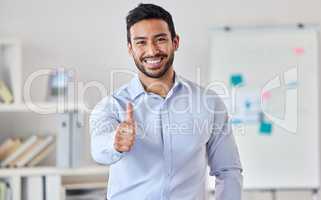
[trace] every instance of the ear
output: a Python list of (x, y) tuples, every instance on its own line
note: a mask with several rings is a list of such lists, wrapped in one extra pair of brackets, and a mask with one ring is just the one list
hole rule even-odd
[(179, 48), (179, 39), (180, 41), (179, 35), (176, 35), (173, 40), (173, 43), (175, 51)]
[(131, 56), (133, 54), (132, 49), (132, 45), (129, 41), (127, 44), (128, 52)]

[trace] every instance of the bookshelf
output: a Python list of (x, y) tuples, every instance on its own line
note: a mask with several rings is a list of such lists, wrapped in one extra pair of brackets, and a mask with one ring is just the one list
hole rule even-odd
[(59, 105), (58, 103), (48, 102), (36, 102), (38, 103), (33, 103), (28, 106), (28, 104), (21, 103), (19, 104), (0, 104), (0, 113), (3, 112), (18, 112), (16, 113), (23, 112), (32, 112), (39, 113), (43, 112), (44, 109), (52, 111), (56, 112), (54, 113), (61, 112), (66, 112), (79, 111), (84, 112), (89, 114), (90, 110), (83, 104), (79, 104), (69, 103), (65, 105)]
[[(41, 191), (46, 194), (50, 194), (50, 197), (47, 197), (46, 200), (64, 200), (67, 192), (72, 185), (76, 187), (83, 186), (84, 189), (102, 188), (102, 182), (98, 183), (94, 183), (83, 181), (80, 183), (70, 183), (65, 186), (64, 181), (65, 177), (82, 177), (95, 176), (106, 177), (108, 174), (108, 168), (106, 167), (94, 165), (87, 166), (82, 164), (76, 163), (82, 158), (81, 152), (76, 150), (82, 147), (73, 145), (67, 149), (60, 150), (61, 145), (65, 144), (59, 144), (59, 138), (56, 141), (56, 150), (54, 153), (56, 158), (54, 166), (43, 166), (15, 168), (0, 168), (0, 178), (6, 181), (10, 186), (12, 197), (10, 200), (26, 200), (32, 197), (25, 198), (27, 189), (24, 189), (23, 185), (34, 184), (40, 186), (31, 188)], [(68, 124), (66, 130), (72, 132), (77, 132), (84, 127), (82, 123), (78, 128), (79, 113), (86, 112), (78, 105), (71, 105), (62, 112), (54, 115), (58, 115), (59, 120), (56, 124), (61, 124), (65, 122)], [(28, 107), (22, 104), (18, 105), (0, 105), (0, 115), (17, 115), (21, 116), (23, 114), (27, 117), (31, 115), (39, 115), (28, 109)], [(57, 137), (64, 135), (71, 141), (74, 141), (78, 139), (71, 139), (69, 135), (62, 134), (62, 127), (60, 127), (60, 132), (57, 133)], [(75, 158), (71, 157), (68, 158), (64, 157), (58, 161), (58, 155), (74, 155), (72, 152), (76, 153)], [(38, 105), (45, 107), (56, 106), (56, 104), (50, 103), (42, 103)], [(39, 185), (42, 181), (47, 187), (48, 191), (44, 192), (44, 187)], [(67, 141), (66, 137), (62, 137), (60, 141)], [(36, 180), (30, 182), (25, 180)], [(36, 196), (33, 200), (38, 200)], [(107, 179), (105, 178), (106, 183), (107, 183)]]
[[(105, 183), (107, 183), (108, 169), (107, 167), (103, 166), (92, 165), (88, 166), (75, 163), (75, 161), (69, 160), (67, 164), (59, 164), (62, 166), (41, 166), (17, 168), (0, 168), (0, 178), (6, 181), (10, 185), (12, 197), (10, 200), (25, 200), (27, 195), (23, 185), (30, 184), (36, 185), (32, 189), (49, 195), (46, 200), (64, 200), (68, 190), (72, 189), (72, 187), (92, 189), (102, 188), (103, 182), (95, 183), (83, 181), (81, 183), (73, 182), (66, 184), (63, 183), (66, 178), (95, 176), (104, 177)], [(9, 112), (12, 115), (21, 115), (23, 112), (25, 116), (33, 115), (37, 115), (28, 109), (25, 105), (21, 104), (22, 105), (4, 105), (0, 106), (0, 114), (8, 115)], [(57, 123), (60, 124), (64, 121), (68, 121), (70, 126), (75, 126), (76, 122), (73, 122), (76, 117), (74, 116), (80, 114), (77, 112), (83, 112), (77, 104), (77, 105), (66, 108), (63, 113), (58, 113), (60, 120), (62, 120)], [(55, 154), (60, 154), (70, 155), (71, 151), (75, 151), (75, 147), (70, 147), (67, 151), (70, 151), (66, 154), (66, 150), (60, 151), (57, 143), (57, 148)], [(53, 103), (43, 103), (42, 106), (53, 106)], [(39, 185), (42, 179), (42, 184), (45, 184), (47, 188), (45, 193), (43, 185)], [(78, 129), (75, 127), (66, 129), (70, 130)], [(82, 159), (81, 158), (78, 151), (78, 159)], [(25, 181), (27, 180), (40, 180), (36, 181)], [(38, 200), (36, 196), (33, 200)], [(61, 135), (58, 131), (57, 136)], [(82, 128), (83, 124), (79, 127)]]
[[(40, 178), (44, 180), (46, 186), (50, 186), (52, 188), (45, 188), (52, 191), (46, 195), (49, 195), (45, 199), (59, 200), (65, 198), (61, 195), (61, 191), (64, 191), (66, 189), (66, 185), (63, 184), (63, 178), (67, 177), (95, 176), (100, 175), (103, 177), (107, 178), (108, 174), (108, 167), (94, 165), (96, 166), (90, 166), (73, 169), (68, 169), (52, 167), (40, 167), (28, 168), (6, 169), (0, 169), (0, 178), (4, 179), (10, 184), (11, 188), (12, 200), (22, 200), (22, 183), (23, 179), (30, 178)], [(81, 185), (83, 187), (98, 188), (102, 188), (103, 181), (99, 184), (95, 183), (75, 183), (74, 186), (78, 185), (78, 189)], [(32, 191), (35, 192), (43, 190), (43, 185), (33, 185)], [(72, 184), (68, 184), (67, 188), (71, 186)], [(55, 199), (51, 197), (59, 197)]]
[(93, 175), (101, 174), (108, 175), (108, 167), (104, 166), (96, 165), (90, 165), (92, 166), (88, 166), (76, 168), (67, 168), (47, 167), (43, 167), (23, 168), (13, 168), (1, 169), (0, 172), (0, 177), (4, 178), (8, 177), (17, 176), (32, 176), (47, 175), (51, 175), (72, 176)]
[[(36, 102), (30, 103), (22, 101), (22, 87), (21, 48), (21, 44), (19, 40), (13, 39), (0, 38), (0, 75), (6, 74), (7, 76), (0, 76), (0, 80), (4, 79), (10, 88), (14, 101), (10, 104), (4, 104), (0, 103), (0, 114), (2, 118), (0, 122), (0, 143), (7, 137), (18, 136), (30, 137), (30, 130), (24, 130), (24, 126), (28, 126), (29, 129), (42, 126), (41, 121), (23, 120), (38, 115), (39, 119), (54, 115), (58, 117), (47, 118), (51, 126), (55, 125), (58, 131), (54, 133), (56, 140), (55, 163), (41, 166), (16, 168), (0, 168), (0, 179), (9, 184), (11, 197), (8, 200), (26, 200), (30, 199), (35, 200), (64, 200), (66, 197), (66, 191), (70, 190), (83, 188), (92, 189), (105, 187), (108, 175), (108, 167), (95, 165), (88, 163), (83, 164), (78, 162), (82, 157), (81, 152), (76, 150), (83, 147), (83, 143), (81, 136), (85, 135), (84, 115), (86, 115), (90, 112), (83, 103), (69, 103), (60, 104), (56, 102)], [(18, 133), (21, 135), (11, 135), (16, 133), (17, 128), (10, 131), (14, 126), (19, 126), (23, 133)], [(97, 177), (98, 182), (89, 179)], [(58, 118), (58, 121), (50, 121), (50, 120)], [(12, 116), (6, 121), (7, 116)], [(58, 159), (59, 155), (64, 156)], [(3, 133), (10, 134), (5, 136)]]
[(21, 44), (20, 40), (12, 38), (0, 38), (0, 80), (4, 81), (10, 88), (14, 97), (14, 103), (18, 104), (21, 103), (22, 98), (21, 85), (22, 87), (21, 76), (22, 72), (21, 67)]

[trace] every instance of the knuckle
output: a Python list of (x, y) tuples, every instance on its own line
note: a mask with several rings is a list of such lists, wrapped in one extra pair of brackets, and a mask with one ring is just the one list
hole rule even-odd
[(122, 149), (125, 151), (129, 151), (129, 147), (124, 145), (123, 147), (122, 145)]
[(120, 149), (118, 144), (114, 144), (114, 148), (117, 150), (119, 150)]

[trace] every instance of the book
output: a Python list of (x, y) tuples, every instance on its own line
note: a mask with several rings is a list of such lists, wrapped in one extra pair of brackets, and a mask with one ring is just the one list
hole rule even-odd
[(6, 191), (7, 187), (5, 182), (4, 181), (0, 181), (0, 200), (6, 200)]
[(13, 97), (9, 89), (5, 83), (4, 81), (0, 80), (0, 98), (3, 102), (5, 104), (11, 104), (13, 101)]
[(35, 142), (28, 148), (22, 153), (14, 160), (9, 163), (8, 166), (9, 167), (16, 167), (16, 163), (25, 157), (38, 145), (42, 142), (43, 138), (37, 138), (36, 142)]
[(6, 158), (16, 150), (21, 144), (21, 140), (17, 138), (18, 139), (9, 138), (3, 142), (0, 146), (0, 160), (4, 160)]
[(3, 167), (8, 167), (10, 163), (17, 159), (20, 155), (35, 143), (37, 142), (37, 136), (33, 135), (34, 136), (30, 136), (25, 142), (18, 147), (18, 149), (1, 162), (0, 166)]
[(43, 200), (45, 195), (44, 192), (45, 185), (44, 180), (45, 180), (42, 176), (38, 175), (34, 175), (36, 176), (29, 176), (25, 178), (22, 184), (23, 190), (23, 199), (26, 200)]
[(16, 167), (22, 167), (26, 165), (29, 162), (42, 151), (51, 143), (53, 142), (54, 138), (53, 136), (47, 136), (47, 137), (43, 139), (44, 138), (38, 138), (38, 141), (34, 144), (36, 145), (32, 145), (32, 147), (24, 153), (22, 157), (15, 162), (14, 165)]
[(55, 143), (50, 143), (52, 144), (48, 144), (50, 145), (48, 146), (42, 151), (37, 155), (28, 163), (27, 164), (26, 166), (28, 167), (32, 167), (37, 165), (47, 157), (50, 153), (54, 151), (55, 145)]

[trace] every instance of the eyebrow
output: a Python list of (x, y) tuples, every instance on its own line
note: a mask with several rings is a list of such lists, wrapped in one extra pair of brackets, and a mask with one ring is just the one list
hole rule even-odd
[[(160, 33), (153, 36), (153, 37), (157, 38), (158, 37), (166, 36), (169, 34), (165, 33)], [(142, 40), (147, 38), (148, 37), (137, 36), (139, 37), (134, 37), (133, 40)]]

